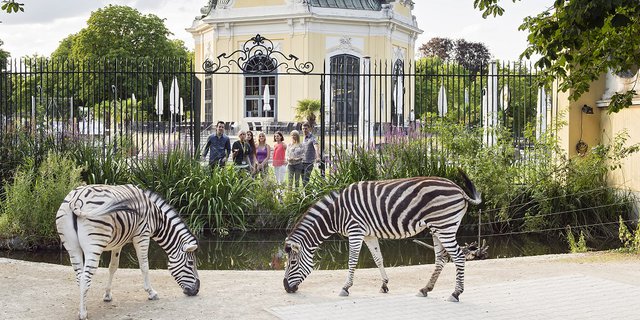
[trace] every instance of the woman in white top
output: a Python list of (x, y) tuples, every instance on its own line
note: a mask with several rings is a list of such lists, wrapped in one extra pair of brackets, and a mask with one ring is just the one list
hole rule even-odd
[(300, 135), (297, 130), (293, 130), (290, 134), (292, 142), (286, 149), (286, 158), (288, 163), (289, 179), (289, 186), (294, 187), (297, 185), (302, 185), (301, 179), (304, 167), (302, 163), (304, 155), (304, 148), (300, 142)]

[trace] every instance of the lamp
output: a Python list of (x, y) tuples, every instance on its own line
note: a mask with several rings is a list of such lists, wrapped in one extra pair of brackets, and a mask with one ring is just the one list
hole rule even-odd
[(593, 108), (585, 104), (584, 104), (581, 109), (582, 113), (581, 115), (580, 132), (580, 138), (577, 144), (576, 145), (576, 151), (580, 156), (584, 156), (588, 150), (588, 144), (582, 140), (582, 135), (583, 127), (582, 120), (583, 114), (589, 114), (593, 114)]

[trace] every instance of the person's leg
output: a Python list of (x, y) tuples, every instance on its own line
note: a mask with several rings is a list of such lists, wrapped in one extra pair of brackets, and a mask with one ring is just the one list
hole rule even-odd
[(303, 163), (302, 166), (302, 181), (303, 185), (306, 185), (309, 181), (311, 173), (313, 169), (313, 163)]

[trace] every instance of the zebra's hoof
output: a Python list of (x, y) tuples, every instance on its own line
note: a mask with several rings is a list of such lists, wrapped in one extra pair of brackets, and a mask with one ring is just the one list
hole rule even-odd
[(151, 294), (148, 296), (148, 300), (159, 300), (159, 297), (157, 293), (153, 293), (155, 294)]
[(388, 293), (389, 290), (387, 286), (385, 285), (383, 285), (380, 290), (380, 293)]
[(103, 301), (106, 302), (111, 302), (112, 300), (112, 295), (110, 294), (105, 293), (103, 297)]
[(459, 302), (459, 299), (455, 297), (452, 295), (446, 300), (449, 302)]
[(344, 297), (349, 296), (349, 292), (345, 289), (343, 288), (339, 294), (339, 296), (343, 296)]
[(427, 297), (428, 295), (428, 290), (424, 288), (420, 289), (418, 294), (417, 295), (417, 296), (422, 297)]

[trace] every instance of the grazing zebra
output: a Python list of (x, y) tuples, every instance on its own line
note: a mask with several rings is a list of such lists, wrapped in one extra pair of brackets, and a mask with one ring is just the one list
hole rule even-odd
[(168, 269), (187, 296), (193, 296), (198, 293), (200, 283), (196, 267), (195, 254), (197, 247), (197, 240), (180, 218), (177, 211), (158, 195), (152, 192), (140, 189), (132, 185), (111, 186), (107, 185), (90, 185), (77, 188), (66, 196), (57, 213), (56, 222), (58, 233), (70, 257), (71, 264), (76, 273), (76, 279), (80, 288), (80, 306), (79, 319), (87, 319), (86, 296), (91, 283), (91, 279), (98, 267), (100, 255), (104, 251), (111, 251), (109, 270), (110, 274), (103, 299), (108, 302), (112, 300), (111, 289), (112, 279), (118, 267), (121, 249), (125, 244), (133, 242), (144, 280), (144, 288), (150, 300), (158, 299), (157, 293), (151, 286), (148, 275), (148, 252), (150, 239), (155, 240), (168, 254)]
[(350, 185), (340, 193), (334, 192), (326, 196), (308, 209), (285, 240), (285, 251), (288, 255), (288, 262), (283, 283), (286, 291), (290, 293), (296, 292), (300, 283), (309, 275), (313, 267), (313, 255), (321, 243), (337, 232), (349, 238), (349, 246), (348, 277), (339, 295), (346, 296), (353, 283), (353, 277), (363, 240), (369, 249), (381, 274), (382, 282), (381, 292), (386, 293), (388, 280), (383, 264), (383, 259), (378, 242), (378, 238), (389, 239), (400, 239), (413, 236), (428, 228), (432, 234), (436, 256), (435, 269), (428, 284), (419, 291), (424, 297), (432, 290), (445, 263), (447, 254), (452, 257), (457, 270), (455, 290), (448, 301), (459, 301), (459, 296), (463, 291), (465, 257), (455, 238), (457, 230), (469, 204), (477, 204), (481, 203), (481, 196), (464, 172), (459, 170), (467, 188), (471, 193), (471, 198), (458, 186), (449, 180), (435, 177), (422, 177), (380, 181), (359, 182)]

